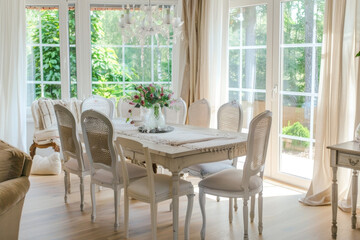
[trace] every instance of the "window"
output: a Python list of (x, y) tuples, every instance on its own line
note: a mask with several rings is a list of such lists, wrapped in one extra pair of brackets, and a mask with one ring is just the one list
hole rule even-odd
[(61, 98), (60, 57), (59, 30), (59, 13), (58, 8), (53, 7), (43, 8), (26, 8), (27, 30), (27, 91), (28, 95), (27, 104), (30, 106), (33, 100), (41, 97), (45, 97), (54, 99)]
[[(123, 12), (123, 8), (99, 8), (93, 7), (91, 13), (91, 33), (92, 55), (92, 88), (93, 94), (100, 95), (107, 97), (114, 97), (118, 98), (124, 94), (132, 83), (150, 83), (167, 84), (171, 83), (171, 66), (172, 46), (167, 44), (167, 40), (160, 36), (158, 44), (154, 36), (148, 38), (145, 45), (139, 45), (136, 40), (132, 39), (125, 41), (119, 28), (119, 17)], [(133, 11), (133, 17), (135, 18), (142, 13), (138, 11)]]
[[(153, 36), (143, 45), (139, 45), (135, 39), (124, 41), (119, 25), (119, 19), (123, 11), (125, 4), (108, 6), (104, 5), (100, 7), (87, 5), (87, 3), (81, 2), (82, 6), (78, 12), (74, 10), (80, 3), (70, 0), (55, 0), (56, 6), (36, 5), (30, 4), (40, 4), (43, 0), (27, 0), (26, 14), (27, 26), (27, 64), (28, 106), (30, 106), (33, 100), (43, 97), (57, 99), (74, 97), (85, 98), (91, 94), (103, 96), (108, 98), (113, 97), (118, 98), (124, 95), (131, 83), (155, 83), (167, 85), (171, 85), (172, 63), (172, 43), (160, 36), (157, 40)], [(80, 23), (86, 19), (86, 15), (90, 17), (89, 35), (83, 30), (87, 28), (76, 29), (77, 24), (84, 26)], [(77, 49), (77, 39), (81, 35), (82, 47)], [(91, 78), (83, 77), (89, 68)], [(68, 41), (59, 41), (62, 36), (68, 36)], [(89, 58), (84, 52), (91, 52), (91, 63)], [(138, 16), (141, 12), (134, 10), (134, 17)], [(87, 39), (91, 42), (90, 46), (83, 44)], [(75, 18), (75, 15), (80, 13), (83, 17)], [(80, 96), (78, 92), (79, 87), (82, 90)], [(77, 66), (80, 60), (82, 66)], [(92, 86), (88, 90), (86, 86)], [(84, 8), (85, 4), (89, 9)], [(161, 7), (170, 7), (165, 5)]]
[(316, 111), (318, 92), (325, 0), (258, 0), (249, 4), (249, 1), (239, 0), (234, 0), (230, 9), (229, 36), (229, 100), (238, 100), (242, 105), (244, 112), (244, 120), (243, 127), (247, 128), (252, 118), (266, 109), (273, 111), (273, 118), (271, 144), (268, 159), (270, 166), (267, 175), (299, 186), (306, 187), (312, 177), (314, 155)]

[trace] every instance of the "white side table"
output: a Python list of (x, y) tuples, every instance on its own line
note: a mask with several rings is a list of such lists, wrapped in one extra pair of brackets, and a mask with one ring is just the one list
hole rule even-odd
[(332, 190), (332, 237), (336, 239), (337, 231), (337, 219), (338, 197), (337, 170), (338, 166), (339, 167), (349, 168), (353, 170), (352, 181), (352, 195), (351, 199), (352, 207), (352, 229), (356, 229), (356, 206), (357, 200), (358, 178), (358, 170), (360, 170), (360, 143), (353, 141), (347, 142), (335, 145), (329, 146), (328, 147), (331, 151), (330, 165), (333, 171)]

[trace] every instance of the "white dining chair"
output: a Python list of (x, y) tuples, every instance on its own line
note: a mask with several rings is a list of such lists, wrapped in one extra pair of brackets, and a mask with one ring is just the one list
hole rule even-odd
[(188, 124), (194, 126), (202, 127), (205, 128), (209, 128), (210, 124), (210, 121), (211, 111), (209, 102), (205, 99), (201, 99), (196, 101), (191, 104), (188, 110)]
[(90, 109), (95, 110), (104, 114), (111, 119), (113, 118), (114, 114), (114, 110), (115, 106), (113, 101), (109, 99), (100, 96), (94, 95), (92, 95), (84, 100), (81, 105), (81, 112), (83, 112)]
[[(271, 125), (272, 119), (272, 114), (270, 111), (266, 111), (256, 116), (251, 122), (250, 124), (247, 142), (247, 154), (243, 170), (237, 169), (227, 169), (209, 176), (199, 182), (199, 201), (203, 222), (201, 232), (201, 239), (205, 239), (206, 225), (205, 202), (205, 194), (225, 197), (229, 198), (229, 202), (232, 202), (232, 198), (243, 198), (243, 211), (244, 233), (244, 239), (248, 239), (248, 201), (250, 197), (255, 197), (258, 193), (258, 213), (259, 217), (258, 228), (259, 234), (262, 234), (263, 227), (262, 220), (263, 196), (262, 198), (263, 184), (263, 175)], [(252, 205), (250, 215), (251, 222), (253, 222), (254, 216), (254, 205)], [(232, 222), (232, 208), (230, 205), (229, 212), (229, 221)]]
[[(125, 224), (125, 235), (127, 239), (129, 235), (129, 199), (130, 197), (150, 204), (151, 212), (151, 227), (152, 239), (155, 240), (157, 236), (157, 205), (158, 203), (172, 198), (172, 176), (161, 174), (153, 174), (152, 161), (149, 148), (136, 141), (118, 137), (115, 142), (116, 147), (121, 159), (124, 180), (125, 188), (124, 186)], [(129, 170), (126, 163), (126, 159), (124, 153), (127, 150), (131, 150), (144, 156), (147, 170), (147, 176), (135, 181), (129, 181)], [(189, 227), (193, 204), (194, 193), (194, 189), (191, 183), (180, 178), (179, 187), (179, 196), (187, 195), (188, 201), (184, 231), (185, 239), (189, 239)]]
[[(113, 126), (109, 118), (105, 115), (99, 112), (92, 110), (87, 110), (81, 114), (81, 123), (84, 141), (90, 164), (91, 174), (91, 190), (92, 212), (91, 218), (94, 223), (96, 216), (96, 210), (95, 187), (97, 185), (104, 187), (110, 188), (114, 190), (115, 220), (114, 228), (117, 229), (119, 225), (119, 208), (121, 194), (121, 190), (124, 186), (120, 162), (115, 152), (113, 144)], [(125, 163), (128, 170), (130, 182), (134, 180), (138, 179), (147, 175), (146, 169), (137, 165), (127, 162)]]
[(80, 207), (83, 212), (84, 204), (84, 177), (90, 174), (90, 169), (89, 162), (87, 156), (83, 151), (81, 143), (79, 140), (77, 126), (75, 118), (72, 112), (67, 108), (59, 104), (55, 104), (54, 109), (57, 120), (58, 129), (60, 137), (61, 147), (61, 152), (63, 157), (63, 161), (62, 168), (64, 172), (64, 177), (65, 193), (64, 200), (67, 204), (67, 194), (70, 193), (70, 174), (76, 174), (80, 179), (80, 190), (81, 202)]
[(185, 124), (187, 111), (187, 107), (185, 102), (182, 98), (178, 98), (171, 106), (172, 107), (166, 107), (164, 108), (164, 112), (166, 124)]
[(136, 108), (135, 105), (131, 105), (129, 100), (125, 98), (120, 98), (117, 105), (117, 109), (118, 117), (125, 118), (125, 119), (128, 118), (136, 121), (140, 121), (141, 119), (141, 110), (140, 108)]
[[(217, 128), (220, 130), (234, 132), (241, 132), (242, 128), (243, 116), (243, 111), (241, 105), (235, 101), (231, 101), (222, 105), (219, 109), (217, 113)], [(210, 175), (221, 171), (226, 169), (237, 168), (237, 158), (233, 159), (210, 163), (205, 163), (201, 164), (193, 165), (185, 169), (184, 171), (195, 177), (204, 178)], [(236, 200), (234, 200), (235, 203), (234, 208), (236, 212), (238, 208)], [(217, 201), (221, 200), (217, 196)]]

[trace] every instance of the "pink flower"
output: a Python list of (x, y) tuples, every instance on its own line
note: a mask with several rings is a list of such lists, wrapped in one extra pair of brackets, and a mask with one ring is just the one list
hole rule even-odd
[(141, 100), (141, 105), (144, 106), (145, 104), (144, 100)]
[(163, 94), (162, 92), (160, 95), (161, 97), (165, 95)]
[(138, 95), (134, 95), (134, 99), (139, 99), (139, 96)]
[(148, 91), (151, 92), (151, 88), (149, 87), (148, 86)]
[(153, 85), (151, 84), (149, 84), (149, 87), (153, 87)]
[(128, 113), (131, 113), (133, 111), (130, 109), (129, 108)]
[(155, 96), (151, 93), (150, 96), (152, 98)]
[(137, 105), (133, 102), (129, 102), (130, 105)]
[(161, 93), (163, 96), (163, 87), (161, 87)]
[(132, 120), (130, 123), (130, 124), (134, 124), (135, 122)]

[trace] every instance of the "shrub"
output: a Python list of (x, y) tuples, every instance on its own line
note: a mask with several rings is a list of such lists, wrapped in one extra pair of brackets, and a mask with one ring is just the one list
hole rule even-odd
[[(310, 132), (307, 127), (303, 126), (300, 122), (295, 122), (294, 124), (290, 125), (290, 122), (288, 122), (288, 126), (282, 128), (282, 134), (292, 136), (294, 136), (306, 138), (310, 138)], [(297, 140), (292, 140), (292, 145), (295, 147), (307, 147), (309, 146), (309, 142)]]

